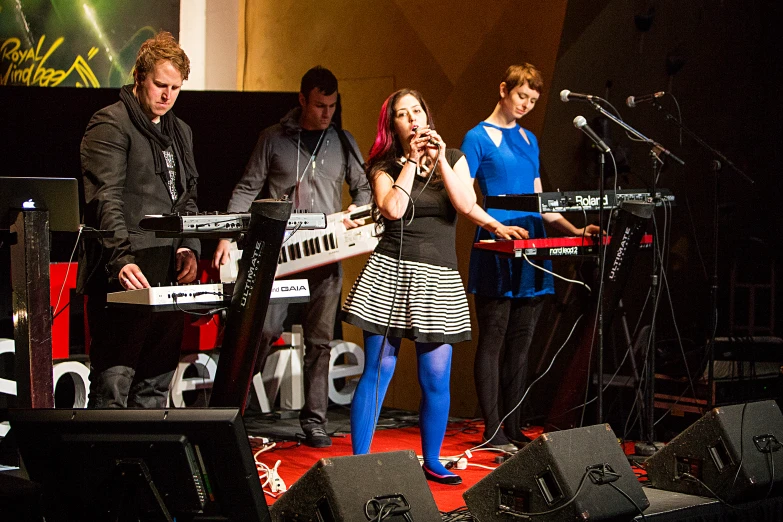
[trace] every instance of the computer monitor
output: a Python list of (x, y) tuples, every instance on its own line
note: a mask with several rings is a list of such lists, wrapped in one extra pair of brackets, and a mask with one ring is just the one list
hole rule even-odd
[(18, 445), (24, 467), (32, 480), (42, 485), (45, 520), (141, 520), (216, 521), (220, 520), (269, 521), (269, 512), (239, 410), (234, 408), (188, 408), (161, 410), (129, 409), (103, 410), (21, 409), (10, 411), (11, 430)]
[(15, 210), (26, 209), (38, 209), (49, 210), (49, 228), (53, 231), (78, 232), (80, 223), (78, 181), (74, 178), (34, 177), (0, 177), (0, 229), (9, 229), (11, 221), (10, 213)]

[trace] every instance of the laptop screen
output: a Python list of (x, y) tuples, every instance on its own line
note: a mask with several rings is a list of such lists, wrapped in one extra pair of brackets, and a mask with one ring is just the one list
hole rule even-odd
[(0, 229), (9, 229), (17, 210), (49, 210), (50, 230), (72, 232), (78, 231), (80, 224), (78, 181), (74, 178), (26, 177), (0, 177)]

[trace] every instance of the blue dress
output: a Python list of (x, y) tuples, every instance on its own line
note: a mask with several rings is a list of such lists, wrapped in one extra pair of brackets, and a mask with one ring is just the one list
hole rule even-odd
[[(480, 189), (485, 196), (508, 194), (529, 194), (534, 192), (534, 182), (539, 176), (539, 150), (537, 140), (531, 132), (525, 131), (530, 143), (521, 136), (519, 124), (507, 129), (482, 121), (467, 133), (461, 146), (469, 166), (471, 176), (478, 179)], [(554, 293), (553, 279), (551, 275), (532, 267), (522, 258), (508, 258), (486, 251), (473, 248), (471, 252), (468, 288), (469, 292), (491, 298), (529, 298)], [(487, 209), (488, 214), (503, 224), (520, 226), (528, 231), (531, 239), (546, 237), (543, 220), (540, 213), (494, 209)], [(502, 133), (502, 140), (497, 147), (485, 128), (496, 129)], [(475, 243), (483, 239), (492, 239), (493, 235), (477, 226)], [(541, 266), (551, 271), (551, 261), (531, 261)]]

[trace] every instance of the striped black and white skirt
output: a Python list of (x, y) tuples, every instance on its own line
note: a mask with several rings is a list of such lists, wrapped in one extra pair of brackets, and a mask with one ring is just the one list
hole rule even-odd
[(389, 337), (406, 338), (419, 342), (454, 343), (471, 339), (471, 330), (469, 310), (462, 280), (457, 270), (414, 261), (402, 261), (374, 252), (354, 284), (343, 306), (343, 320), (366, 331), (383, 335), (389, 326)]

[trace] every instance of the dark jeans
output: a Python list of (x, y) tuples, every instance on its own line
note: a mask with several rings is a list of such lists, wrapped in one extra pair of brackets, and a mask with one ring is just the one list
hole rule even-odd
[[(526, 299), (491, 298), (475, 295), (475, 306), (479, 330), (479, 336), (474, 367), (474, 375), (479, 404), (485, 423), (485, 437), (490, 437), (497, 429), (501, 418), (515, 408), (523, 396), (527, 382), (528, 362), (529, 351), (535, 327), (543, 307), (543, 299), (539, 297)], [(521, 407), (515, 409), (503, 423), (503, 432), (508, 439), (515, 440), (520, 439), (521, 421)], [(495, 435), (495, 442), (502, 442), (503, 434)]]
[(147, 308), (106, 307), (105, 294), (90, 294), (87, 303), (88, 324), (90, 333), (90, 394), (88, 407), (95, 408), (120, 407), (162, 408), (166, 406), (168, 388), (179, 360), (184, 321), (181, 312), (152, 312)]
[(328, 387), (330, 352), (329, 343), (333, 340), (336, 316), (341, 297), (342, 285), (342, 268), (338, 262), (293, 275), (285, 279), (309, 279), (310, 301), (301, 305), (277, 304), (269, 306), (265, 320), (261, 345), (259, 349), (256, 367), (262, 369), (272, 345), (282, 334), (285, 321), (292, 306), (303, 306), (303, 323), (305, 351), (304, 360), (304, 374), (305, 402), (299, 416), (301, 426), (306, 432), (318, 426), (325, 427), (328, 402)]

